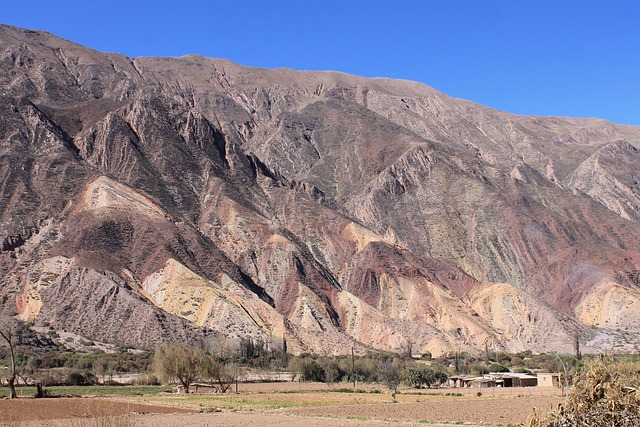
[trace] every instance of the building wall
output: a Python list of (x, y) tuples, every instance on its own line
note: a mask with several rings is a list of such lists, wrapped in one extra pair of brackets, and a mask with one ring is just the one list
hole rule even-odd
[(538, 379), (538, 386), (545, 387), (547, 387), (558, 386), (559, 380), (559, 376), (556, 374), (539, 374), (537, 375)]

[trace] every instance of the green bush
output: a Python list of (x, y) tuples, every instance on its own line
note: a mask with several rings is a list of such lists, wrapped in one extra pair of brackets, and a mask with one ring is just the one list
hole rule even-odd
[(77, 386), (82, 385), (91, 385), (96, 384), (96, 379), (94, 375), (90, 371), (86, 371), (72, 370), (68, 375), (66, 381), (67, 385), (73, 385)]
[(488, 366), (489, 373), (490, 372), (510, 372), (510, 370), (508, 368), (501, 364), (497, 363), (494, 363)]

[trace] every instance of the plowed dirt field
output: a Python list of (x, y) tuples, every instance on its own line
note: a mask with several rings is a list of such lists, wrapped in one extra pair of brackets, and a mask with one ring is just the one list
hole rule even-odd
[(398, 403), (392, 403), (390, 395), (383, 393), (351, 393), (323, 390), (322, 385), (299, 387), (293, 384), (293, 391), (281, 385), (259, 385), (252, 392), (248, 386), (241, 394), (184, 396), (176, 395), (153, 395), (129, 397), (71, 398), (0, 400), (0, 427), (64, 427), (161, 427), (186, 426), (202, 427), (215, 426), (305, 427), (328, 426), (447, 426), (456, 425), (477, 426), (505, 426), (526, 423), (533, 407), (541, 414), (557, 406), (562, 400), (557, 390), (531, 389), (486, 390), (478, 397), (477, 390), (460, 395), (451, 395), (455, 390), (421, 391), (404, 391), (398, 397)]

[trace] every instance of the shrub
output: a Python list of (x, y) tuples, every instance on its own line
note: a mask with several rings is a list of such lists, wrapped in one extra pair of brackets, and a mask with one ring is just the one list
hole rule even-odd
[(557, 413), (553, 413), (541, 420), (534, 412), (530, 425), (534, 427), (612, 426), (619, 427), (634, 427), (640, 425), (640, 394), (637, 389), (640, 382), (640, 373), (636, 372), (622, 374), (607, 356), (590, 361), (586, 361), (584, 367), (577, 375), (574, 385), (564, 404)]
[(424, 386), (431, 387), (431, 385), (435, 383), (435, 372), (431, 368), (424, 366), (415, 366), (407, 368), (406, 374), (406, 378), (409, 385), (416, 388), (421, 388)]
[(132, 384), (135, 385), (139, 386), (156, 385), (160, 385), (160, 381), (159, 380), (155, 375), (146, 373), (144, 374), (139, 374), (135, 376), (132, 380)]
[(76, 385), (74, 386), (83, 385), (92, 385), (96, 383), (96, 378), (91, 372), (87, 371), (72, 370), (67, 377), (66, 383), (69, 385)]
[(297, 375), (301, 381), (313, 381), (320, 382), (324, 381), (324, 371), (318, 362), (309, 356), (297, 356), (299, 357), (294, 357), (289, 360), (289, 370)]
[(488, 366), (489, 373), (490, 372), (510, 372), (508, 368), (501, 364), (497, 363), (494, 363)]
[(55, 369), (48, 369), (39, 372), (33, 377), (40, 382), (44, 387), (51, 386), (63, 385), (66, 383), (68, 376), (67, 372), (65, 370)]

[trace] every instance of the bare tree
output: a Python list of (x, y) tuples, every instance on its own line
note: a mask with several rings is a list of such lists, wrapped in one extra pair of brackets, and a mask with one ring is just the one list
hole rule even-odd
[(324, 372), (324, 381), (330, 389), (331, 389), (338, 379), (339, 377), (339, 373), (338, 364), (335, 358), (327, 358), (322, 361), (321, 366)]
[(17, 396), (15, 386), (17, 375), (17, 369), (15, 357), (15, 349), (19, 336), (19, 323), (14, 319), (3, 315), (0, 319), (0, 337), (9, 350), (11, 363), (11, 373), (8, 381), (9, 391), (9, 398), (14, 400)]
[(224, 393), (229, 390), (235, 381), (237, 386), (239, 372), (238, 371), (237, 366), (226, 365), (215, 361), (212, 361), (211, 369), (209, 373), (210, 377), (217, 386), (219, 392)]
[(398, 359), (389, 360), (388, 359), (379, 360), (377, 372), (378, 380), (387, 386), (391, 392), (391, 394), (394, 404), (396, 401), (397, 390), (402, 378), (402, 372), (404, 368), (402, 362)]
[(174, 379), (178, 380), (184, 388), (185, 392), (188, 393), (190, 385), (199, 378), (211, 376), (212, 362), (206, 353), (201, 349), (196, 347), (174, 344), (168, 344), (157, 348), (154, 357), (153, 366), (155, 374), (163, 381), (170, 381)]

